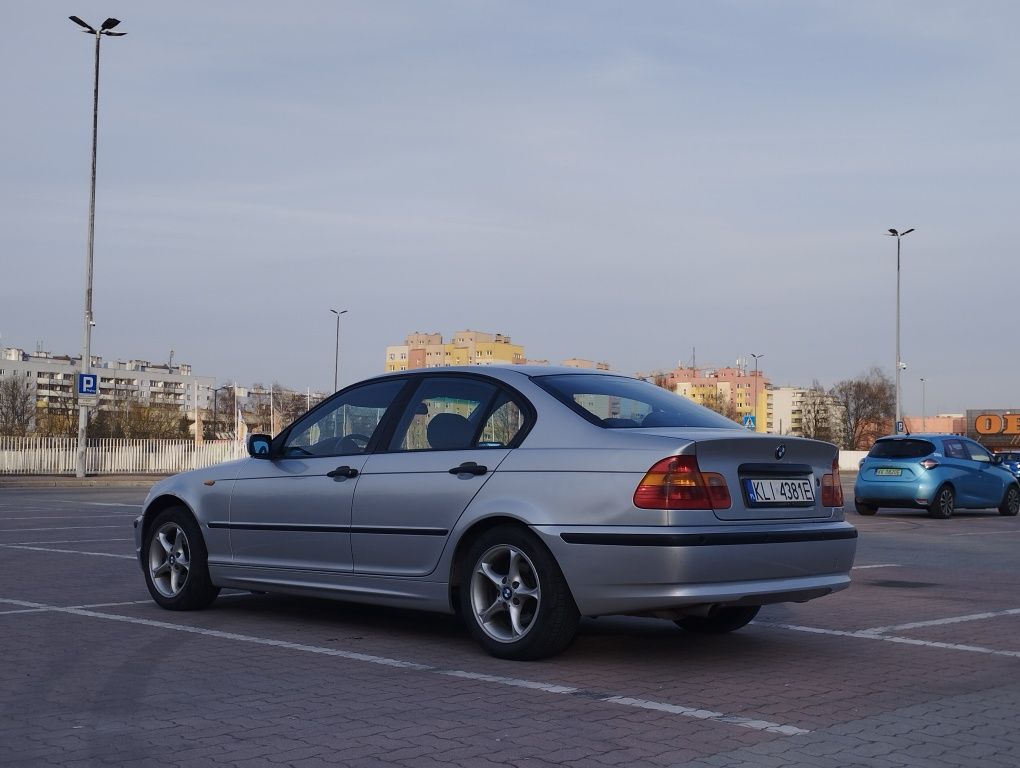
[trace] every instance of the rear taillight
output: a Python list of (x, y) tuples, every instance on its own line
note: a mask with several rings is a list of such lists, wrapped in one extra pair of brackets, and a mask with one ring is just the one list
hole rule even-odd
[(930, 459), (925, 459), (920, 462), (920, 465), (927, 470), (933, 469), (939, 466), (939, 464), (936, 460)]
[(831, 474), (823, 475), (821, 482), (821, 497), (822, 505), (826, 507), (842, 507), (844, 503), (840, 474), (838, 457), (832, 461)]
[(695, 456), (678, 456), (664, 459), (658, 462), (645, 474), (635, 492), (633, 500), (636, 507), (644, 509), (727, 509), (732, 504), (725, 478), (719, 473), (701, 473)]

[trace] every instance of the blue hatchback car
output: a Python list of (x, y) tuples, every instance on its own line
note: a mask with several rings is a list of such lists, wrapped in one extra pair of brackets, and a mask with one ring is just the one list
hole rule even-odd
[(1020, 452), (1014, 451), (998, 452), (996, 455), (1001, 458), (1003, 466), (1007, 469), (1016, 477), (1020, 478)]
[(1015, 516), (1020, 508), (1020, 486), (1016, 477), (1002, 464), (1002, 460), (974, 441), (958, 435), (928, 434), (914, 434), (879, 438), (861, 463), (855, 486), (855, 507), (860, 515), (874, 515), (880, 507), (927, 509), (930, 517), (948, 519), (955, 509), (974, 509), (997, 508), (1001, 515)]

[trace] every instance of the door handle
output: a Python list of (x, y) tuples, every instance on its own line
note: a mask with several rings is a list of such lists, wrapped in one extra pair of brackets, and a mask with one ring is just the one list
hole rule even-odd
[(480, 465), (474, 462), (465, 462), (460, 465), (449, 470), (449, 473), (454, 475), (465, 474), (469, 474), (477, 476), (483, 475), (488, 471), (486, 465)]
[(346, 465), (344, 465), (326, 473), (326, 476), (332, 478), (338, 477), (353, 478), (359, 475), (358, 470)]

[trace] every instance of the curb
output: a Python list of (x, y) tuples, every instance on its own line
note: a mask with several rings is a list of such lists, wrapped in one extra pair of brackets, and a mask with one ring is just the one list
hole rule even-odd
[(169, 475), (135, 476), (97, 476), (82, 478), (63, 476), (9, 475), (0, 477), (0, 488), (22, 489), (43, 488), (83, 488), (87, 487), (108, 488), (147, 488)]

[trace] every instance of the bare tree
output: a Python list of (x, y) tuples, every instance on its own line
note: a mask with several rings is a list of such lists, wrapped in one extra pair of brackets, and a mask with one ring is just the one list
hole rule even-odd
[(834, 436), (839, 447), (848, 450), (866, 449), (880, 436), (889, 432), (895, 409), (895, 392), (892, 380), (878, 367), (874, 367), (858, 377), (837, 382), (829, 392), (836, 412), (836, 427)]
[(738, 423), (742, 420), (734, 402), (729, 398), (725, 397), (718, 392), (714, 392), (705, 396), (700, 404)]
[(0, 381), (0, 435), (11, 436), (26, 436), (35, 416), (35, 404), (32, 392), (23, 382), (13, 376), (9, 376)]
[(804, 437), (820, 440), (829, 441), (833, 440), (833, 403), (831, 397), (816, 379), (810, 388), (805, 391), (802, 406), (802, 433)]

